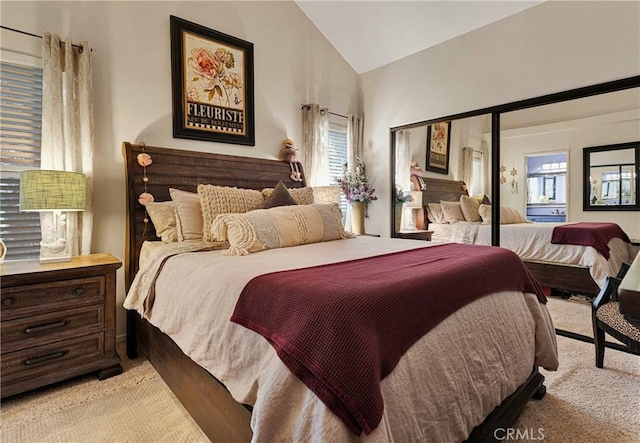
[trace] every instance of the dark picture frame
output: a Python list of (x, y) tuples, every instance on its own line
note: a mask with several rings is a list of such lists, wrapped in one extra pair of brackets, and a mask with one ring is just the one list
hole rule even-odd
[(437, 173), (448, 175), (449, 171), (450, 144), (451, 134), (451, 121), (445, 122), (435, 123), (427, 127), (427, 147), (426, 170)]
[(254, 146), (255, 139), (253, 53), (253, 44), (185, 20), (174, 16), (170, 16), (172, 89), (173, 99), (173, 137)]

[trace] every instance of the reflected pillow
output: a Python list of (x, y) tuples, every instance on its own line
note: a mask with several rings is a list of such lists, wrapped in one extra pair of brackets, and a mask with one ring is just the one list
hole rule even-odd
[(480, 202), (474, 197), (470, 197), (465, 195), (461, 195), (460, 200), (460, 205), (463, 215), (464, 219), (469, 222), (480, 222), (482, 219), (479, 213)]
[(442, 205), (439, 203), (428, 203), (427, 206), (427, 214), (428, 220), (432, 223), (436, 223), (443, 224), (448, 223), (443, 212)]
[[(517, 210), (513, 208), (507, 207), (500, 207), (500, 224), (508, 224), (525, 223), (529, 223), (522, 213)], [(480, 205), (479, 210), (480, 215), (482, 219), (482, 224), (491, 224), (492, 217), (491, 216), (491, 205)]]
[(350, 233), (345, 231), (342, 225), (342, 215), (338, 204), (321, 204), (286, 206), (255, 210), (242, 214), (232, 214), (218, 215), (212, 226), (212, 235), (218, 238), (228, 238), (231, 247), (222, 253), (226, 255), (239, 256), (268, 249), (273, 249), (355, 237)]
[(466, 221), (463, 214), (459, 200), (458, 202), (440, 201), (446, 222), (452, 224)]

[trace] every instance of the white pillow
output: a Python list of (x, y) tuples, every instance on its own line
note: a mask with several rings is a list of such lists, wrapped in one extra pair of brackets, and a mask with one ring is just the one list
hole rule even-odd
[(465, 220), (461, 207), (460, 202), (440, 201), (446, 222), (452, 224), (460, 222), (464, 222)]
[[(507, 207), (500, 207), (500, 218), (501, 224), (509, 224), (524, 223), (528, 223), (528, 220), (524, 216), (524, 215), (517, 210), (513, 208)], [(491, 224), (491, 205), (483, 205), (485, 204), (479, 206), (479, 213), (482, 219), (482, 224)]]
[(479, 213), (479, 209), (480, 203), (478, 199), (464, 195), (461, 195), (460, 200), (460, 204), (463, 215), (465, 220), (469, 222), (481, 222), (481, 217)]
[(430, 222), (434, 223), (443, 224), (447, 223), (445, 216), (443, 212), (442, 205), (439, 203), (428, 203), (427, 206), (427, 215)]

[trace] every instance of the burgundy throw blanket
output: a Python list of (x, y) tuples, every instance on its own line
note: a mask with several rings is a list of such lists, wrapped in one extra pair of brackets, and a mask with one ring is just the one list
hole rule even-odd
[(610, 257), (608, 243), (613, 238), (619, 238), (627, 242), (631, 242), (626, 233), (615, 223), (604, 223), (582, 222), (578, 223), (565, 225), (555, 227), (553, 231), (551, 243), (556, 244), (568, 244), (594, 247), (598, 252), (608, 260)]
[(251, 280), (242, 291), (231, 320), (263, 335), (272, 345), (285, 365), (335, 413), (357, 435), (370, 433), (379, 425), (384, 407), (379, 382), (391, 373), (404, 353), (425, 334), (461, 307), (488, 294), (510, 290), (535, 293), (542, 304), (546, 302), (542, 289), (517, 255), (509, 250), (495, 247), (460, 244), (447, 244), (338, 263), (261, 275)]

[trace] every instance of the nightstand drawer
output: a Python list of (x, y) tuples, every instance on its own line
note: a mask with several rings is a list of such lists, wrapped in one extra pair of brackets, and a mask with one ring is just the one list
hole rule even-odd
[(58, 371), (65, 366), (76, 365), (85, 360), (100, 358), (104, 352), (104, 336), (102, 332), (90, 335), (70, 339), (2, 355), (0, 374), (3, 384), (8, 383), (16, 378), (31, 377), (36, 377), (40, 374), (45, 375), (50, 372)]
[(2, 301), (1, 320), (5, 320), (44, 313), (63, 308), (79, 307), (104, 301), (105, 281), (103, 276), (92, 277), (57, 281), (39, 284), (2, 288)]
[(104, 326), (104, 305), (94, 305), (92, 306), (59, 311), (2, 322), (1, 329), (1, 350), (3, 354), (55, 341), (71, 338), (78, 335), (102, 330)]

